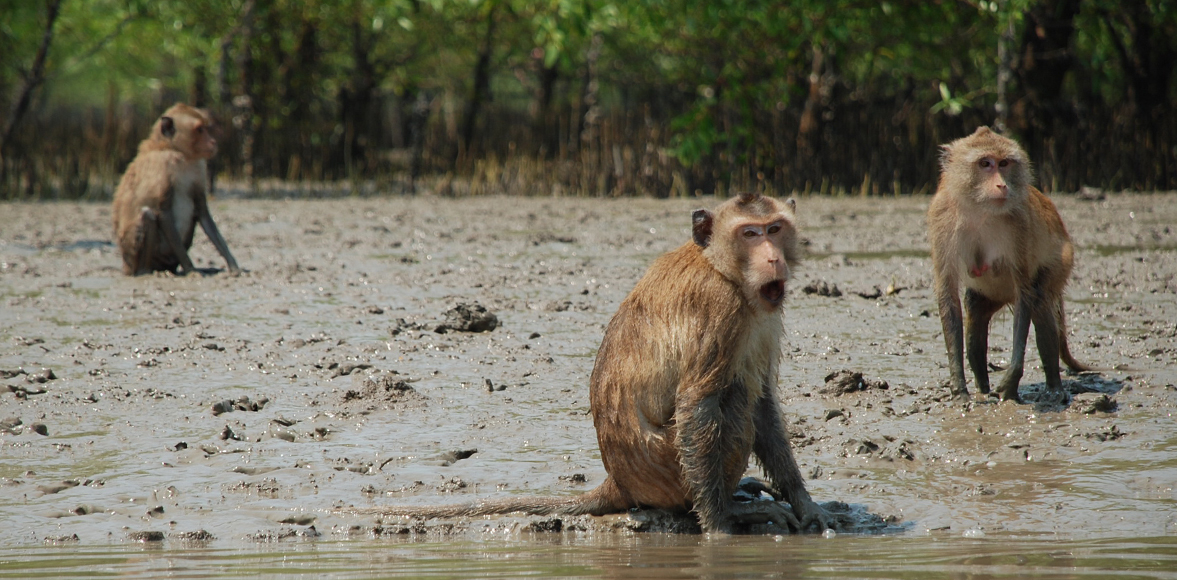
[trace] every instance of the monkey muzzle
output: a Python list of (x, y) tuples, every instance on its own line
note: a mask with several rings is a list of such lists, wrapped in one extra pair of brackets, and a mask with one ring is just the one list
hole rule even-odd
[(785, 279), (776, 279), (761, 286), (759, 290), (760, 297), (768, 304), (773, 307), (780, 305), (784, 298), (785, 294)]

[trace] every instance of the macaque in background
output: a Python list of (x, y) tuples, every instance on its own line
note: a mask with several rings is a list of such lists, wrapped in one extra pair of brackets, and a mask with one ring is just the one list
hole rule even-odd
[[(1073, 358), (1067, 344), (1062, 294), (1072, 268), (1074, 248), (1053, 202), (1031, 184), (1031, 167), (1025, 151), (1013, 141), (981, 126), (971, 135), (943, 146), (939, 186), (927, 214), (936, 297), (949, 359), (950, 385), (955, 396), (968, 399), (962, 359), (967, 335), (967, 356), (977, 389), (984, 394), (990, 393), (987, 359), (989, 325), (993, 315), (1005, 305), (1013, 305), (1013, 340), (1010, 364), (995, 393), (1003, 399), (1020, 401), (1018, 387), (1023, 374), (1025, 349), (1030, 323), (1034, 324), (1036, 341), (1048, 391), (1053, 399), (1063, 399), (1059, 365), (1060, 357), (1073, 371), (1091, 370)], [(960, 293), (964, 294), (963, 322)]]
[(114, 237), (122, 253), (124, 274), (137, 275), (164, 270), (186, 274), (195, 270), (188, 254), (197, 221), (226, 262), (230, 272), (236, 274), (239, 268), (210, 214), (207, 202), (209, 187), (207, 161), (217, 153), (217, 146), (212, 119), (206, 111), (178, 103), (166, 111), (153, 126), (150, 136), (140, 143), (138, 153), (125, 172), (115, 193), (113, 204)]
[[(590, 379), (590, 404), (607, 478), (593, 491), (569, 498), (533, 497), (434, 507), (377, 507), (361, 512), (422, 517), (453, 517), (515, 512), (600, 515), (642, 507), (694, 512), (705, 531), (732, 532), (750, 524), (771, 522), (798, 531), (829, 528), (834, 520), (810, 498), (793, 455), (776, 394), (783, 328), (782, 308), (787, 283), (798, 258), (794, 200), (782, 202), (755, 194), (743, 194), (723, 203), (713, 212), (700, 209), (693, 213), (693, 240), (657, 259), (620, 306), (607, 328)], [(789, 501), (790, 509), (775, 501), (736, 502), (732, 497), (753, 454), (765, 472), (772, 495)]]

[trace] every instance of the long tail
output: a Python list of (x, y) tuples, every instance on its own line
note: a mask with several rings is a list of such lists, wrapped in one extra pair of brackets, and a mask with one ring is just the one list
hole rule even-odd
[(366, 508), (341, 509), (336, 512), (360, 515), (405, 516), (420, 518), (450, 518), (519, 513), (534, 515), (599, 515), (620, 512), (632, 507), (611, 478), (607, 477), (598, 487), (581, 495), (568, 497), (548, 497), (534, 496), (435, 506), (381, 506)]
[(1065, 317), (1065, 311), (1063, 301), (1060, 296), (1057, 314), (1059, 336), (1060, 342), (1060, 358), (1070, 369), (1076, 372), (1083, 372), (1096, 371), (1096, 368), (1078, 361), (1074, 358), (1069, 349), (1067, 337)]

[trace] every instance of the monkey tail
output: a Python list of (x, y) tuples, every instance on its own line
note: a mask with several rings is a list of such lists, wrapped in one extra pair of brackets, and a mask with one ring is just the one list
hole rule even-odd
[(1078, 372), (1089, 372), (1099, 370), (1094, 367), (1080, 362), (1073, 356), (1069, 349), (1067, 337), (1065, 317), (1065, 310), (1063, 301), (1060, 297), (1058, 304), (1058, 310), (1057, 315), (1059, 336), (1060, 356), (1061, 360), (1073, 371)]
[(468, 517), (522, 513), (533, 515), (601, 515), (623, 511), (631, 507), (610, 476), (598, 487), (584, 494), (565, 498), (534, 496), (493, 500), (463, 504), (454, 504), (435, 506), (384, 506), (337, 510), (337, 513), (348, 513), (358, 515), (405, 516), (426, 519)]

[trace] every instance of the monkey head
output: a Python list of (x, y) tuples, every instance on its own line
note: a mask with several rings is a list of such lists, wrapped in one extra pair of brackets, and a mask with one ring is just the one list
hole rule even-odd
[(1028, 195), (1028, 188), (1032, 179), (1029, 160), (1023, 149), (1014, 141), (991, 131), (988, 127), (981, 126), (972, 134), (943, 146), (941, 155), (942, 179), (951, 191), (963, 192), (980, 206), (996, 211), (1004, 211), (1008, 208), (1021, 207), (1023, 201)]
[(692, 229), (694, 242), (703, 249), (703, 254), (716, 269), (740, 289), (749, 305), (767, 311), (776, 311), (783, 302), (787, 282), (797, 262), (797, 238), (795, 222), (795, 203), (792, 198), (783, 202), (755, 193), (743, 193), (719, 205), (713, 212), (703, 209), (695, 210), (692, 215)]
[(168, 147), (182, 153), (190, 160), (211, 159), (217, 152), (217, 142), (215, 136), (216, 126), (208, 112), (182, 103), (177, 103), (167, 110), (156, 123), (153, 132), (153, 140), (166, 143)]

